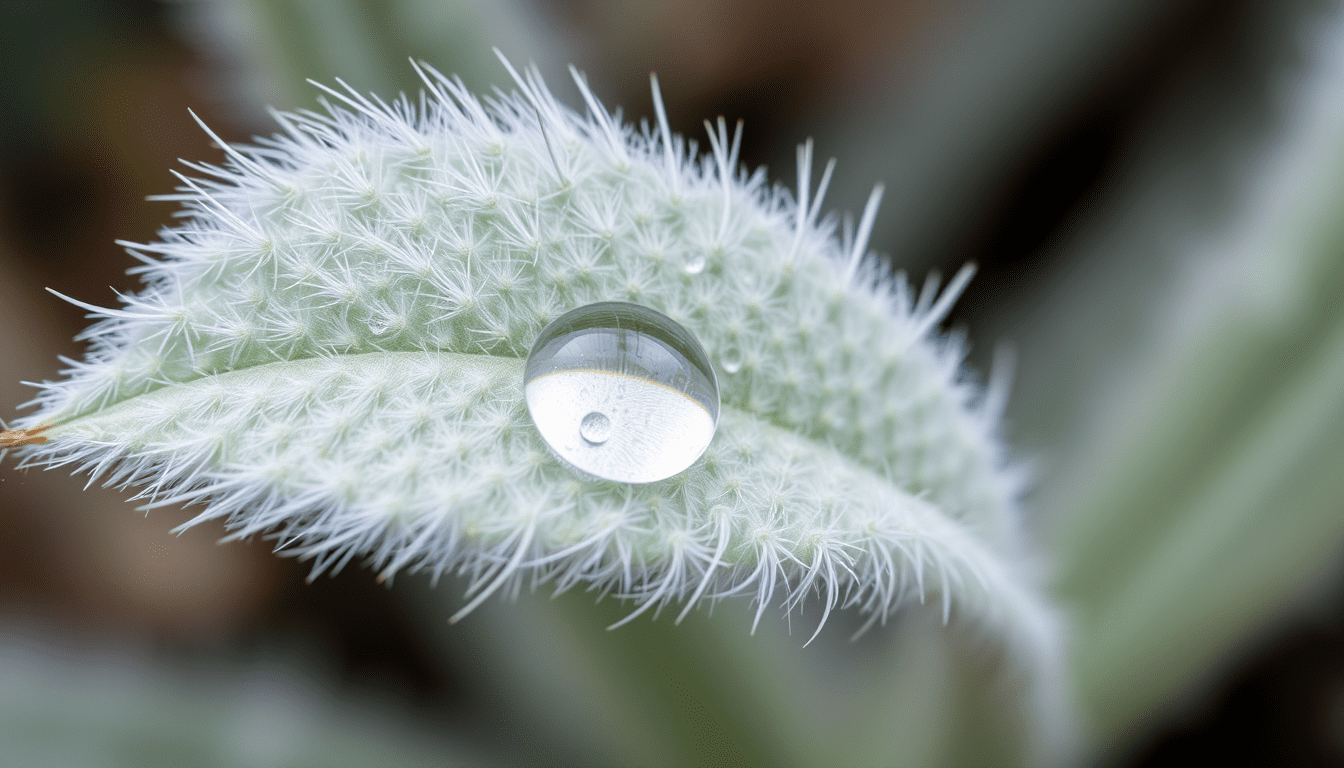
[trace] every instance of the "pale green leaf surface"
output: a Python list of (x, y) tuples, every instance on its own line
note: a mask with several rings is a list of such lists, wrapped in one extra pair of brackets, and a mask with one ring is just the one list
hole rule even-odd
[[(962, 378), (960, 341), (935, 330), (971, 273), (964, 271), (942, 293), (934, 279), (917, 296), (866, 254), (877, 194), (856, 229), (839, 238), (812, 196), (811, 147), (801, 148), (798, 198), (737, 170), (737, 142), (722, 123), (710, 132), (711, 154), (700, 158), (668, 131), (640, 136), (617, 124), (575, 75), (590, 109), (583, 119), (557, 103), (533, 72), (518, 81), (524, 92), (482, 106), (460, 83), (428, 72), (432, 99), (386, 105), (351, 92), (327, 91), (351, 108), (277, 117), (286, 131), (258, 147), (228, 147), (225, 167), (192, 166), (206, 181), (183, 178), (187, 220), (149, 245), (128, 244), (149, 287), (113, 310), (80, 303), (102, 320), (85, 332), (91, 351), (62, 381), (46, 383), (23, 427), (53, 426), (46, 442), (22, 447), (31, 463), (74, 466), (116, 485), (143, 485), (151, 504), (204, 503), (199, 520), (219, 518), (237, 535), (270, 534), (289, 553), (314, 559), (314, 573), (369, 561), (388, 579), (404, 568), (467, 574), (471, 599), (458, 618), (494, 594), (512, 594), (528, 579), (567, 588), (580, 583), (636, 601), (631, 616), (668, 605), (749, 594), (759, 617), (771, 605), (793, 611), (815, 595), (823, 612), (854, 607), (877, 621), (910, 600), (934, 598), (1003, 641), (1027, 680), (1041, 754), (1059, 755), (1067, 740), (1060, 628), (1038, 591), (1018, 528), (1018, 477), (996, 434), (1007, 382), (980, 391)], [(716, 363), (731, 352), (743, 364), (718, 370), (724, 408), (715, 440), (693, 468), (662, 482), (632, 487), (581, 477), (560, 465), (539, 439), (522, 402), (522, 359), (546, 322), (577, 306), (616, 299), (658, 309), (694, 333)]]

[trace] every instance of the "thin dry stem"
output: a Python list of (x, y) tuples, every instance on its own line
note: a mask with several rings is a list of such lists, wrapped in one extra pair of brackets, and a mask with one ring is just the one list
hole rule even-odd
[(35, 427), (0, 431), (0, 449), (6, 449), (35, 444), (45, 444), (50, 440), (43, 434), (54, 426), (49, 424), (42, 424)]

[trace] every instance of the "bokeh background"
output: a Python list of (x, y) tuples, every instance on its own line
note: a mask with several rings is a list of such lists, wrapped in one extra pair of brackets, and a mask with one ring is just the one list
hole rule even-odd
[[(221, 155), (186, 112), (190, 107), (230, 142), (272, 131), (266, 110), (316, 107), (312, 78), (388, 95), (417, 89), (408, 56), (459, 74), (476, 92), (507, 84), (490, 48), (538, 65), (562, 101), (581, 104), (564, 65), (581, 68), (605, 103), (633, 119), (652, 115), (647, 73), (657, 71), (674, 130), (697, 137), (702, 118), (745, 119), (744, 162), (791, 184), (795, 144), (807, 137), (840, 162), (827, 208), (857, 210), (876, 180), (888, 185), (873, 243), (917, 281), (975, 260), (982, 269), (949, 321), (973, 339), (970, 364), (984, 371), (996, 343), (1014, 344), (1019, 368), (1008, 430), (1018, 456), (1034, 464), (1038, 481), (1026, 505), (1052, 588), (1073, 623), (1073, 679), (1088, 762), (1128, 766), (1180, 765), (1198, 755), (1230, 765), (1344, 765), (1344, 176), (1344, 14), (1324, 0), (836, 0), (830, 3), (753, 0), (2, 0), (0, 13), (0, 406), (27, 401), (23, 380), (53, 379), (86, 319), (43, 287), (99, 304), (136, 287), (117, 239), (148, 242), (174, 209), (144, 197), (172, 190), (178, 158), (215, 161)], [(577, 595), (492, 602), (455, 628), (445, 625), (463, 585), (402, 580), (389, 590), (358, 566), (306, 584), (307, 569), (257, 541), (217, 545), (218, 526), (170, 534), (189, 510), (136, 513), (120, 494), (54, 473), (19, 473), (0, 466), (0, 764), (23, 766), (655, 765), (998, 765), (1014, 761), (1013, 698), (995, 685), (994, 654), (915, 609), (857, 643), (847, 643), (844, 617), (810, 649), (783, 621), (751, 637), (739, 609), (602, 631), (621, 608)]]

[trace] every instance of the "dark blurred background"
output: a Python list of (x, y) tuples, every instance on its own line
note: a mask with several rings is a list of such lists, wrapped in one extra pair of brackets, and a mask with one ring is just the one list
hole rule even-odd
[[(814, 135), (820, 155), (841, 160), (828, 208), (857, 210), (873, 181), (886, 181), (889, 191), (874, 244), (919, 282), (930, 269), (950, 274), (968, 260), (982, 268), (952, 317), (976, 341), (971, 360), (983, 370), (994, 343), (1014, 335), (1033, 298), (1092, 252), (1060, 246), (1110, 202), (1113, 183), (1144, 145), (1173, 131), (1207, 137), (1196, 144), (1219, 158), (1194, 169), (1210, 190), (1202, 205), (1219, 210), (1221, 181), (1243, 150), (1270, 133), (1286, 104), (1278, 87), (1302, 65), (1300, 39), (1328, 4), (1237, 0), (996, 4), (977, 0), (885, 2), (535, 0), (505, 4), (525, 21), (499, 45), (516, 61), (536, 60), (563, 101), (579, 103), (561, 68), (568, 60), (587, 73), (604, 102), (634, 120), (651, 114), (647, 73), (658, 72), (674, 130), (699, 137), (703, 117), (745, 118), (744, 162), (792, 186), (795, 144)], [(27, 400), (22, 381), (57, 377), (58, 353), (78, 358), (83, 313), (43, 292), (44, 287), (100, 304), (137, 287), (116, 239), (146, 242), (172, 217), (174, 205), (144, 199), (172, 189), (177, 158), (215, 161), (220, 154), (186, 114), (190, 107), (228, 141), (270, 131), (263, 107), (312, 107), (314, 93), (290, 72), (382, 91), (415, 88), (406, 56), (423, 57), (478, 89), (503, 82), (490, 63), (490, 19), (450, 40), (459, 52), (445, 55), (431, 23), (416, 23), (394, 4), (430, 15), (433, 3), (340, 3), (374, 42), (346, 71), (301, 42), (263, 62), (245, 20), (267, 12), (293, 13), (295, 25), (325, 13), (320, 3), (2, 0), (0, 15), (0, 404)], [(437, 653), (399, 600), (358, 567), (307, 585), (305, 564), (272, 555), (265, 541), (216, 545), (223, 531), (212, 523), (171, 535), (190, 510), (135, 514), (123, 494), (91, 488), (58, 473), (18, 473), (0, 469), (0, 628), (10, 646), (77, 658), (111, 643), (132, 656), (187, 669), (236, 662), (254, 670), (271, 658), (296, 659), (335, 696), (373, 697), (418, 723), (451, 722), (514, 756), (532, 753), (522, 727), (467, 659)], [(1124, 766), (1178, 765), (1200, 757), (1231, 765), (1344, 765), (1344, 725), (1319, 726), (1344, 710), (1344, 619), (1328, 589), (1312, 614), (1249, 645), (1234, 667), (1119, 741), (1105, 759)], [(1049, 443), (1051, 432), (1023, 415), (1015, 437), (1030, 446)]]

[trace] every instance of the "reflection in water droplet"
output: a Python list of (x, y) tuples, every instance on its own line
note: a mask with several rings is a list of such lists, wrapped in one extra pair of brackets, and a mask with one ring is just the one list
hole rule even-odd
[(605, 302), (584, 306), (563, 315), (543, 329), (532, 347), (524, 371), (524, 392), (529, 413), (543, 440), (562, 460), (590, 477), (628, 483), (647, 483), (671, 477), (692, 465), (708, 446), (717, 426), (719, 398), (714, 369), (702, 347), (689, 331), (660, 313), (633, 303)]
[(696, 275), (702, 272), (705, 268), (706, 264), (706, 260), (704, 254), (695, 254), (686, 261), (683, 268), (685, 273), (689, 275)]
[(740, 349), (736, 344), (731, 343), (720, 353), (720, 360), (721, 366), (725, 372), (732, 374), (736, 373), (743, 367), (743, 355)]

